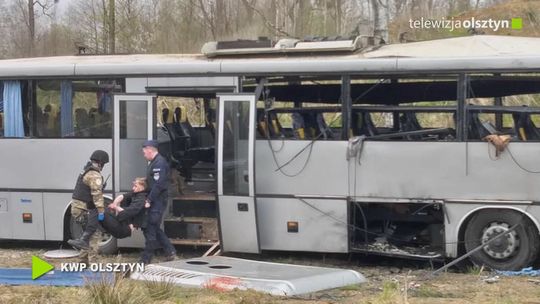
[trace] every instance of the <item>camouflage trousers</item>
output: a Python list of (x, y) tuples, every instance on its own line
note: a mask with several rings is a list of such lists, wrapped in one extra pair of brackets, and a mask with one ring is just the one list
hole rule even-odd
[[(98, 254), (99, 242), (102, 238), (102, 234), (98, 229), (91, 237), (89, 241), (89, 249), (80, 250), (79, 258), (79, 262), (83, 263), (96, 262)], [(74, 220), (81, 225), (82, 229), (86, 227), (88, 212), (86, 205), (83, 201), (73, 200), (71, 202), (71, 215)]]
[(89, 244), (90, 244), (90, 248), (86, 250), (81, 250), (79, 256), (79, 261), (82, 263), (97, 262), (97, 259), (99, 251), (99, 241), (101, 240), (102, 234), (100, 231), (96, 231), (92, 236), (90, 239)]

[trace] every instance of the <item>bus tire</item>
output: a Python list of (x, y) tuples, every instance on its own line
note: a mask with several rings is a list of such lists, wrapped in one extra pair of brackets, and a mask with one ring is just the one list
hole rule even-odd
[[(99, 253), (104, 254), (114, 254), (118, 251), (117, 239), (111, 235), (106, 233), (102, 233), (102, 238), (98, 244), (98, 249)], [(70, 217), (70, 233), (71, 239), (76, 239), (80, 237), (84, 231), (85, 219), (77, 219), (71, 216)]]
[(538, 232), (534, 224), (528, 219), (526, 215), (515, 211), (496, 209), (491, 209), (478, 212), (472, 217), (467, 226), (464, 234), (465, 248), (467, 253), (499, 234), (509, 229), (516, 224), (520, 223), (515, 230), (493, 242), (482, 249), (472, 254), (469, 258), (475, 265), (488, 267), (492, 269), (503, 270), (520, 270), (525, 267), (529, 266), (535, 261), (539, 251), (540, 243)]

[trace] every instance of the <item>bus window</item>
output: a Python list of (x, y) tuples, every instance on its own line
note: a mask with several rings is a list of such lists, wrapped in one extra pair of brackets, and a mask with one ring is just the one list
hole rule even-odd
[(42, 138), (74, 137), (81, 138), (107, 138), (112, 136), (112, 94), (123, 90), (116, 80), (81, 81), (61, 80), (49, 80), (45, 81), (36, 81), (36, 93), (34, 123), (35, 121), (35, 136)]
[[(2, 105), (0, 108), (0, 136), (5, 137), (10, 137), (21, 138), (28, 135), (29, 125), (29, 121), (27, 95), (27, 81), (7, 80), (0, 83), (0, 95), (1, 93), (0, 102)], [(6, 120), (10, 121), (9, 125), (3, 126)]]
[(4, 111), (3, 92), (3, 84), (4, 83), (0, 82), (0, 137), (3, 137), (4, 133)]

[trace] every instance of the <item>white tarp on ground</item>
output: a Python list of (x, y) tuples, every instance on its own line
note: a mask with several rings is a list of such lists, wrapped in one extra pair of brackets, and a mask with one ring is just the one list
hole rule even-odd
[(359, 273), (352, 270), (265, 262), (225, 257), (214, 256), (175, 261), (157, 264), (146, 265), (144, 272), (136, 272), (131, 274), (131, 279), (170, 282), (186, 287), (211, 288), (222, 290), (229, 290), (236, 289), (243, 290), (250, 289), (275, 295), (290, 296), (366, 282), (365, 278)]

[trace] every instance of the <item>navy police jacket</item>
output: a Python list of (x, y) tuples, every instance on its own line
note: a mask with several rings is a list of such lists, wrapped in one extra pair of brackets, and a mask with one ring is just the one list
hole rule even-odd
[(151, 204), (150, 211), (162, 211), (166, 203), (168, 192), (169, 180), (169, 174), (170, 168), (167, 161), (164, 157), (159, 154), (158, 153), (153, 160), (149, 162), (147, 169), (146, 179), (148, 186), (149, 192), (147, 197)]

